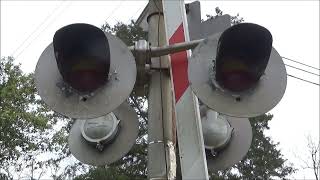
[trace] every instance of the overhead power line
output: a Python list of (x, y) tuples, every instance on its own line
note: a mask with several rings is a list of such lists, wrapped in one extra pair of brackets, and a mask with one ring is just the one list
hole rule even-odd
[(318, 76), (320, 76), (320, 75), (312, 72), (306, 71), (308, 70), (301, 69), (291, 65), (285, 64), (287, 66), (298, 70), (303, 71), (307, 73), (312, 74)]
[[(69, 1), (69, 2), (54, 18), (44, 27), (45, 28), (41, 30), (39, 34), (38, 32), (38, 35), (34, 36), (36, 37), (34, 38), (28, 43), (26, 47), (21, 50), (20, 53), (19, 53), (14, 57), (17, 58), (33, 43), (31, 42), (33, 42), (53, 23), (67, 8), (71, 5), (72, 1)], [(62, 1), (64, 2), (68, 1), (66, 0)]]
[[(287, 74), (287, 76), (303, 81), (309, 83), (319, 86), (320, 86), (320, 84), (314, 82), (298, 77), (295, 76), (290, 74)], [(303, 71), (307, 73), (315, 75), (319, 77), (320, 75), (306, 70), (299, 68), (298, 67), (286, 64), (285, 65), (287, 66), (298, 70)], [(315, 69), (320, 70), (320, 69), (317, 68), (306, 64), (300, 62), (295, 60), (284, 57), (281, 58), (283, 58), (305, 66)]]
[(51, 16), (63, 5), (64, 1), (62, 1), (59, 5), (55, 6), (57, 7), (53, 9), (44, 19), (31, 33), (31, 35), (30, 33), (28, 37), (27, 35), (27, 38), (23, 40), (23, 41), (11, 54), (12, 56), (27, 42), (32, 36), (33, 35), (35, 34), (37, 30), (39, 30), (40, 27), (44, 25)]
[(306, 64), (300, 62), (292, 59), (288, 58), (282, 56), (282, 58), (283, 58), (290, 61), (303, 65), (309, 67), (320, 71), (320, 69)]
[(293, 78), (300, 79), (298, 80), (304, 81), (308, 83), (314, 84), (315, 85), (320, 86), (320, 84), (315, 83), (301, 78), (288, 74), (286, 75), (289, 76)]
[(130, 17), (129, 22), (130, 24), (131, 22), (131, 21), (138, 12), (140, 12), (141, 9), (145, 7), (144, 6), (140, 6), (142, 7), (138, 8), (136, 12), (134, 12), (134, 14)]
[(125, 1), (126, 0), (122, 1), (111, 11), (111, 12), (108, 16), (105, 21), (107, 22), (109, 18), (113, 15), (114, 15), (114, 12), (121, 7), (121, 6)]

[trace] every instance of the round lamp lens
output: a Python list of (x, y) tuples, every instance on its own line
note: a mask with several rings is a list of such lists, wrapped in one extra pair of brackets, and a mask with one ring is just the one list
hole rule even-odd
[(112, 121), (96, 120), (87, 120), (85, 123), (84, 127), (84, 131), (86, 135), (90, 138), (95, 139), (99, 139), (103, 138), (109, 134), (112, 129), (113, 125), (113, 123)]
[(82, 60), (84, 61), (79, 60), (77, 64), (72, 67), (69, 73), (66, 74), (66, 80), (70, 85), (72, 87), (82, 92), (88, 92), (93, 91), (98, 88), (102, 85), (106, 83), (107, 79), (105, 78), (107, 77), (106, 73), (107, 73), (104, 68), (104, 64), (103, 61), (95, 60)]
[(221, 81), (222, 84), (224, 88), (228, 89), (235, 92), (240, 92), (248, 89), (252, 87), (255, 83), (255, 82), (248, 72), (244, 71), (230, 71), (232, 72), (223, 73), (223, 77)]

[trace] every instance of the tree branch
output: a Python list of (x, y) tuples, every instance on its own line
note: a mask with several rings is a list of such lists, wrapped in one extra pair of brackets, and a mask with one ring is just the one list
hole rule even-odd
[(134, 105), (138, 110), (141, 117), (146, 121), (147, 121), (146, 117), (143, 115), (142, 116), (143, 113), (140, 107), (139, 106), (139, 105), (136, 100), (133, 96), (130, 96), (129, 99), (131, 99), (134, 104)]

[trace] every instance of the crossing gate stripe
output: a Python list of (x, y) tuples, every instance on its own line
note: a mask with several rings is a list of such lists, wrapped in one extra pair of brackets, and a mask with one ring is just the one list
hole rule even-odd
[[(188, 63), (187, 54), (186, 50), (181, 52), (175, 53), (170, 55), (171, 59), (171, 64), (173, 79), (174, 88), (175, 94), (175, 96), (176, 104), (189, 86), (188, 75)], [(169, 40), (169, 45), (182, 42), (185, 42), (185, 37), (183, 24), (182, 22)]]

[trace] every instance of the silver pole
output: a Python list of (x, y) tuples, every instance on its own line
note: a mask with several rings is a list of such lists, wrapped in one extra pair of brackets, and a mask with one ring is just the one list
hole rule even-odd
[[(152, 73), (150, 81), (148, 107), (149, 107), (148, 114), (148, 139), (149, 143), (148, 148), (148, 179), (173, 179), (175, 176), (175, 160), (174, 137), (174, 131), (172, 127), (172, 118), (173, 94), (171, 84), (171, 78), (170, 69), (163, 69), (163, 67), (169, 67), (169, 60), (168, 56), (164, 56), (158, 57), (151, 58), (151, 67), (158, 69)], [(164, 26), (164, 21), (162, 9), (162, 0), (149, 0), (149, 13), (148, 20), (149, 26), (148, 40), (151, 46), (162, 46), (167, 44)]]
[(150, 50), (150, 55), (151, 57), (155, 57), (165, 55), (174, 53), (191, 49), (195, 48), (199, 43), (203, 41), (203, 39), (198, 39), (200, 40), (195, 40), (187, 42), (172, 44), (174, 45), (169, 45), (161, 47), (151, 47)]
[(157, 57), (170, 54), (187, 50), (195, 48), (197, 45), (203, 41), (205, 40), (203, 39), (198, 39), (200, 40), (195, 40), (186, 42), (178, 43), (171, 45), (166, 45), (159, 47), (149, 47), (145, 49), (143, 48), (139, 49), (135, 49), (135, 47), (134, 46), (130, 46), (129, 48), (135, 55), (135, 52), (140, 51), (145, 52), (147, 53), (149, 57)]

